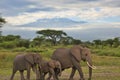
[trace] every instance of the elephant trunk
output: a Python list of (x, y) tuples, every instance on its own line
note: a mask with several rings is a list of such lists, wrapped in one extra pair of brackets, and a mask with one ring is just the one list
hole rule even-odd
[(92, 65), (92, 60), (88, 59), (87, 62), (87, 64), (89, 68), (89, 79), (87, 80), (91, 80), (92, 74), (92, 69), (96, 69), (96, 67)]
[(61, 76), (62, 72), (61, 65), (59, 67), (60, 71), (59, 76)]

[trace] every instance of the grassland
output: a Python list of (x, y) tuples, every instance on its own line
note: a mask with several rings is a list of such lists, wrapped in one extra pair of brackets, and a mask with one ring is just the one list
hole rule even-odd
[[(118, 47), (117, 49), (115, 48), (114, 48), (110, 49), (112, 48), (100, 49), (93, 49), (95, 48), (92, 49), (93, 55), (92, 53), (93, 64), (98, 68), (94, 70), (93, 69), (93, 73), (92, 80), (120, 80), (120, 57), (117, 55), (120, 55), (120, 51)], [(2, 49), (0, 52), (0, 80), (9, 80), (12, 70), (12, 63), (14, 58), (17, 54), (21, 53), (21, 50), (21, 49), (5, 50)], [(62, 46), (58, 46), (54, 47), (44, 47), (32, 49), (23, 49), (22, 51), (34, 51), (38, 52), (43, 56), (44, 56), (45, 59), (49, 59), (49, 58), (54, 50), (59, 47), (64, 47)], [(61, 75), (60, 80), (68, 80), (69, 74), (70, 76), (71, 69), (68, 69), (63, 72), (62, 73), (62, 77)], [(83, 71), (84, 73), (85, 78), (87, 79), (88, 77), (88, 68), (85, 62), (81, 62)], [(79, 75), (77, 71), (75, 77), (74, 75), (74, 80), (78, 80), (79, 79)], [(15, 76), (15, 80), (21, 80), (19, 79), (20, 75), (19, 77), (19, 72), (17, 72), (17, 74)], [(31, 79), (33, 80), (35, 79), (35, 75), (32, 71), (31, 75)], [(115, 55), (110, 55), (110, 54), (114, 54)], [(69, 46), (68, 46), (66, 47), (71, 47)]]

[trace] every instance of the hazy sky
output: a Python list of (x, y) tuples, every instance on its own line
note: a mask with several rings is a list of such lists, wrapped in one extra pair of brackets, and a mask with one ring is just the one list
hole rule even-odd
[[(120, 37), (120, 0), (1, 0), (0, 3), (0, 13), (2, 13), (2, 16), (7, 20), (7, 24), (2, 28), (3, 34), (4, 35), (11, 34), (20, 35), (25, 38), (29, 38), (30, 39), (35, 37), (36, 36), (35, 32), (39, 30), (48, 29), (52, 29), (61, 30), (65, 31), (68, 35), (78, 39), (85, 40), (104, 39), (112, 38), (116, 37)], [(61, 18), (60, 19), (60, 20), (57, 19)]]

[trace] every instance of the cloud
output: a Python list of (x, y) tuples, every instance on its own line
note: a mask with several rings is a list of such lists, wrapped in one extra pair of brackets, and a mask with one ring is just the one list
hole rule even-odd
[[(6, 17), (6, 18), (8, 22), (9, 23), (13, 25), (21, 25), (26, 24), (37, 21), (38, 19), (47, 18), (52, 18), (59, 17), (60, 18), (74, 16), (76, 13), (77, 12), (65, 11), (55, 12), (57, 11), (52, 12), (48, 12), (38, 11), (40, 12), (30, 13), (24, 13), (17, 16), (11, 17)], [(69, 13), (71, 14), (66, 14)]]
[[(108, 32), (110, 34), (109, 27), (111, 31), (113, 28), (118, 29), (113, 31), (114, 33), (120, 29), (120, 20), (118, 19), (120, 16), (120, 4), (119, 0), (19, 0), (21, 1), (15, 0), (1, 0), (0, 5), (0, 10), (4, 16), (7, 21), (8, 26), (3, 27), (3, 32), (6, 31), (9, 33), (11, 30), (11, 33), (17, 32), (15, 34), (18, 32), (23, 35), (27, 33), (25, 33), (27, 31), (32, 33), (38, 30), (46, 29), (49, 27), (38, 27), (33, 24), (33, 26), (24, 26), (24, 27), (21, 25), (36, 23), (40, 20), (38, 19), (57, 18), (67, 18), (78, 21), (84, 21), (88, 22), (87, 24), (73, 25), (67, 25), (59, 27), (53, 26), (48, 28), (53, 29), (60, 30), (64, 30), (72, 35), (77, 37), (80, 35), (84, 35), (88, 37), (87, 34), (88, 36), (91, 32), (91, 38), (95, 33), (99, 32), (99, 34), (96, 34), (95, 38), (96, 37), (103, 31), (103, 33)], [(104, 34), (102, 34), (100, 37), (104, 36)], [(106, 37), (109, 36), (108, 34)], [(115, 19), (117, 18), (118, 20)], [(99, 30), (100, 28), (100, 32)], [(19, 31), (20, 29), (20, 33)], [(27, 36), (29, 36), (28, 34)], [(85, 38), (84, 36), (83, 38)], [(75, 19), (72, 19), (73, 18)], [(105, 28), (105, 31), (104, 30)], [(111, 34), (112, 36), (112, 33)]]
[(41, 27), (37, 26), (38, 27), (34, 26), (29, 26), (31, 27), (27, 26), (23, 26), (25, 27), (21, 26), (17, 27), (18, 26), (12, 26), (11, 24), (12, 28), (8, 26), (10, 26), (11, 25), (7, 25), (6, 27), (3, 27), (3, 31), (6, 30), (10, 31), (8, 30), (15, 30), (13, 31), (17, 30), (30, 31), (35, 31), (49, 29), (59, 30), (70, 31), (74, 31), (72, 30), (76, 31), (79, 30), (80, 31), (90, 29), (97, 29), (95, 28), (99, 29), (97, 30), (102, 29), (116, 28), (120, 28), (119, 25), (120, 27), (120, 23), (118, 22), (115, 22), (111, 23), (90, 23), (82, 24), (72, 25), (61, 27), (63, 26), (59, 27), (54, 26), (52, 27), (48, 27), (50, 28), (43, 26), (45, 27)]
[(45, 8), (55, 9), (55, 11), (60, 10), (65, 10), (76, 9), (80, 10), (78, 9), (88, 8), (86, 9), (93, 8), (97, 8), (95, 7), (101, 8), (105, 7), (110, 8), (119, 8), (120, 6), (119, 0), (11, 0), (13, 1), (7, 0), (2, 0), (0, 3), (0, 10), (3, 9), (5, 9), (1, 11), (2, 13), (7, 15), (11, 15), (16, 13), (16, 15), (17, 15), (24, 12), (29, 11), (32, 9), (35, 9), (43, 11), (46, 10), (47, 12), (47, 9)]
[(99, 8), (99, 10), (96, 10), (96, 8), (82, 9), (74, 9), (66, 10), (56, 11), (58, 12), (54, 11), (40, 11), (34, 12), (28, 13), (30, 12), (25, 12), (16, 16), (6, 17), (6, 19), (8, 22), (9, 23), (13, 25), (21, 25), (30, 23), (35, 22), (39, 19), (48, 18), (57, 18), (55, 17), (60, 18), (64, 18), (77, 17), (83, 20), (87, 20), (92, 21), (98, 20), (103, 18), (108, 17), (120, 16), (120, 8), (109, 8), (105, 7), (107, 8)]
[(0, 4), (0, 9), (3, 13), (3, 14), (8, 16), (5, 16), (5, 17), (9, 24), (16, 25), (21, 25), (30, 23), (35, 22), (39, 19), (46, 18), (53, 18), (57, 17), (64, 18), (62, 17), (69, 18), (76, 17), (82, 20), (83, 20), (96, 21), (94, 20), (100, 21), (98, 20), (107, 17), (117, 17), (115, 16), (119, 17), (120, 15), (120, 5), (119, 0), (57, 0), (59, 1), (53, 0), (19, 0), (21, 1), (14, 0), (10, 1), (6, 0), (2, 0)]
[(41, 6), (41, 4), (45, 6), (53, 7), (60, 8), (71, 8), (69, 7), (74, 8), (81, 8), (85, 7), (89, 8), (98, 7), (120, 7), (120, 5), (119, 0), (61, 0), (55, 1), (57, 0), (50, 0), (52, 1), (48, 0), (43, 0), (45, 1), (41, 0), (28, 0), (29, 2), (33, 2), (37, 4), (38, 6), (40, 4)]

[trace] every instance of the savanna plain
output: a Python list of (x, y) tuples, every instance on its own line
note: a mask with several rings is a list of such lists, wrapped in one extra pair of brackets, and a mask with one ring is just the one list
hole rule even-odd
[[(97, 68), (93, 70), (92, 76), (92, 80), (120, 80), (120, 47), (116, 48), (107, 47), (101, 48), (90, 47), (92, 53), (92, 57), (93, 63), (96, 67)], [(12, 69), (13, 63), (14, 58), (17, 54), (24, 53), (31, 51), (33, 52), (37, 52), (42, 55), (43, 58), (47, 60), (49, 60), (54, 50), (61, 47), (66, 47), (68, 48), (72, 46), (73, 45), (68, 45), (70, 46), (44, 46), (28, 49), (23, 48), (7, 49), (0, 49), (0, 80), (9, 80), (10, 77), (12, 73)], [(68, 80), (69, 76), (71, 72), (71, 67), (70, 69), (66, 69), (66, 70), (61, 73), (63, 74), (59, 77), (60, 79), (61, 80)], [(86, 63), (87, 62), (83, 62), (79, 63), (81, 64), (84, 75), (86, 80), (88, 79), (88, 67)], [(20, 80), (20, 76), (19, 72), (17, 72), (14, 78), (14, 80)], [(74, 80), (79, 80), (79, 76), (78, 72), (76, 72), (74, 78)], [(35, 75), (31, 70), (31, 80), (35, 80)]]

